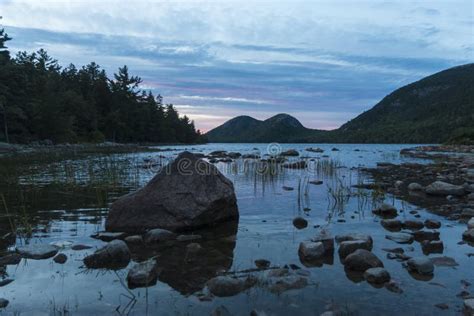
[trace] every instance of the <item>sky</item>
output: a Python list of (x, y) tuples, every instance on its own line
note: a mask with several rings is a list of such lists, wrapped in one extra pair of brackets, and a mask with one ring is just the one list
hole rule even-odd
[(279, 113), (290, 113), (310, 128), (333, 129), (369, 109), (393, 90), (423, 77), (453, 66), (474, 62), (474, 0), (424, 1), (336, 1), (212, 1), (78, 0), (70, 1), (0, 0), (0, 23), (13, 38), (8, 44), (12, 52), (44, 48), (65, 67), (70, 63), (81, 65), (94, 61), (103, 67), (110, 77), (121, 65), (128, 65), (131, 73), (144, 79), (141, 87), (163, 95), (165, 103), (174, 103), (181, 113), (188, 115), (202, 131), (207, 131), (238, 115), (249, 115), (261, 120)]

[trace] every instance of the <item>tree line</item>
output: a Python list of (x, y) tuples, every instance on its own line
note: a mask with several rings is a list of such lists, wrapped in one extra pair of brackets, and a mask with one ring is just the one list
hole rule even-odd
[(140, 89), (141, 78), (130, 75), (127, 66), (120, 67), (110, 80), (105, 71), (93, 62), (80, 68), (72, 64), (64, 68), (43, 49), (33, 53), (19, 52), (13, 58), (5, 45), (10, 39), (4, 29), (0, 29), (0, 116), (3, 127), (0, 132), (0, 141), (26, 143), (43, 140), (50, 140), (55, 143), (100, 142), (107, 141), (122, 142), (176, 143), (197, 143), (206, 141), (204, 137), (187, 116), (181, 116), (172, 104), (164, 104), (161, 96)]

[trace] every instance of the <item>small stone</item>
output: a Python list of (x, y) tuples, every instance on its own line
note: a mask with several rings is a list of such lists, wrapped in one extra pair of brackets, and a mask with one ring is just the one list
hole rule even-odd
[(363, 240), (367, 242), (368, 244), (372, 245), (373, 243), (372, 237), (368, 235), (359, 233), (351, 233), (347, 234), (341, 235), (336, 235), (335, 238), (336, 242), (339, 243), (343, 242), (344, 241)]
[(423, 222), (415, 220), (408, 220), (403, 223), (403, 227), (407, 229), (414, 230), (419, 230), (423, 228), (424, 228), (424, 226)]
[(419, 184), (414, 182), (415, 183), (410, 183), (408, 186), (408, 190), (411, 191), (419, 191), (423, 190), (423, 186)]
[(371, 268), (367, 269), (364, 273), (364, 279), (371, 283), (379, 283), (377, 284), (384, 283), (390, 281), (390, 275), (386, 269), (378, 267), (376, 268)]
[(338, 253), (341, 259), (343, 259), (358, 249), (364, 249), (370, 251), (372, 250), (372, 243), (366, 240), (353, 240), (349, 241), (344, 241), (340, 243)]
[(403, 292), (403, 291), (395, 281), (390, 281), (384, 284), (385, 288), (391, 292), (398, 294), (402, 294)]
[(440, 304), (435, 304), (434, 306), (442, 310), (446, 310), (450, 308), (449, 307), (446, 303), (438, 303)]
[(99, 232), (95, 234), (90, 237), (101, 240), (107, 242), (118, 239), (124, 239), (126, 235), (126, 233), (122, 232)]
[(157, 228), (149, 231), (144, 235), (144, 239), (145, 243), (156, 243), (168, 241), (173, 240), (176, 238), (176, 234), (168, 230)]
[(464, 308), (467, 313), (474, 314), (474, 298), (469, 298), (464, 300)]
[(462, 238), (463, 236), (463, 240), (470, 242), (474, 242), (474, 228), (471, 228), (464, 232), (463, 233)]
[(148, 287), (153, 285), (157, 283), (158, 274), (157, 263), (155, 259), (149, 259), (149, 260), (135, 264), (129, 271), (127, 277), (128, 287), (131, 289), (142, 287)]
[(374, 254), (367, 250), (363, 249), (358, 249), (349, 255), (345, 258), (344, 263), (345, 267), (350, 270), (355, 271), (365, 272), (368, 268), (382, 267), (384, 266), (382, 262)]
[(61, 253), (59, 254), (57, 254), (53, 259), (53, 261), (59, 264), (64, 264), (67, 260), (67, 256), (65, 254)]
[(96, 269), (105, 268), (116, 269), (120, 269), (126, 267), (130, 261), (131, 256), (129, 249), (127, 245), (124, 241), (120, 240), (113, 240), (102, 248), (98, 250), (92, 254), (84, 258), (84, 262), (87, 268)]
[(124, 239), (127, 244), (141, 244), (143, 241), (143, 237), (140, 235), (131, 235), (133, 236), (129, 236)]
[(402, 223), (400, 220), (392, 219), (385, 219), (381, 221), (381, 225), (385, 228), (391, 230), (400, 230), (402, 227)]
[(441, 227), (441, 222), (437, 220), (429, 219), (427, 219), (424, 223), (426, 228), (431, 229), (437, 229)]
[(407, 261), (407, 267), (409, 271), (417, 273), (421, 275), (432, 275), (434, 270), (434, 266), (431, 260), (427, 257), (415, 257)]
[(0, 308), (6, 308), (8, 306), (9, 302), (7, 299), (1, 298), (0, 299)]
[(295, 189), (293, 187), (285, 186), (283, 186), (282, 189), (286, 191), (292, 191)]
[(257, 268), (262, 269), (266, 269), (270, 267), (270, 261), (265, 259), (258, 259), (254, 261)]
[(296, 275), (289, 275), (284, 277), (276, 278), (269, 280), (269, 290), (273, 293), (282, 293), (286, 291), (296, 289), (300, 289), (306, 287), (308, 284), (307, 278), (302, 276)]
[(293, 225), (298, 229), (303, 229), (307, 227), (308, 225), (308, 221), (305, 219), (301, 217), (297, 217), (293, 219)]
[(207, 286), (210, 292), (214, 295), (220, 297), (227, 297), (236, 295), (245, 290), (251, 287), (256, 283), (256, 279), (249, 277), (245, 279), (241, 278), (235, 278), (228, 276), (219, 276), (212, 279), (207, 282)]
[(442, 253), (444, 249), (444, 246), (442, 241), (435, 241), (425, 240), (421, 242), (421, 244), (422, 250), (425, 255), (427, 255), (431, 253)]
[(396, 217), (398, 215), (398, 211), (397, 210), (394, 206), (387, 204), (384, 203), (379, 207), (371, 212), (379, 216), (385, 217), (392, 218)]
[(420, 242), (425, 240), (429, 240), (431, 241), (435, 240), (439, 240), (439, 237), (440, 233), (436, 231), (427, 231), (419, 230), (421, 231), (417, 231), (413, 232), (414, 239)]
[(93, 248), (92, 247), (92, 246), (81, 244), (76, 244), (71, 247), (71, 249), (75, 251), (85, 250)]
[(304, 241), (300, 243), (299, 249), (298, 251), (301, 257), (302, 256), (304, 259), (309, 260), (315, 260), (320, 259), (324, 256), (325, 250), (323, 243), (321, 242)]

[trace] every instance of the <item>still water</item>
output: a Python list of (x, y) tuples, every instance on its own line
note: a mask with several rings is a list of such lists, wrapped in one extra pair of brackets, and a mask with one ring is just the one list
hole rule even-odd
[[(377, 162), (403, 163), (416, 160), (399, 156), (400, 149), (413, 146), (400, 145), (260, 144), (209, 144), (189, 146), (163, 146), (163, 151), (57, 159), (53, 161), (34, 161), (18, 166), (10, 161), (0, 186), (4, 204), (0, 221), (2, 236), (11, 229), (13, 217), (15, 227), (22, 231), (13, 243), (2, 245), (4, 251), (26, 243), (53, 243), (63, 246), (62, 252), (69, 257), (64, 265), (54, 263), (52, 259), (40, 260), (23, 259), (18, 265), (8, 265), (4, 277), (15, 280), (0, 289), (0, 297), (11, 301), (0, 314), (17, 315), (208, 315), (217, 307), (223, 305), (234, 315), (248, 315), (254, 310), (270, 315), (319, 315), (328, 310), (340, 311), (352, 315), (409, 315), (460, 314), (463, 300), (455, 295), (463, 290), (461, 280), (474, 282), (473, 259), (465, 255), (474, 249), (468, 245), (457, 245), (466, 226), (435, 215), (380, 192), (353, 188), (358, 182), (370, 183), (370, 177), (358, 171), (357, 167), (374, 167)], [(187, 258), (184, 247), (178, 246), (166, 250), (146, 249), (132, 249), (136, 262), (157, 254), (161, 272), (157, 286), (131, 290), (126, 285), (127, 268), (119, 271), (85, 270), (81, 259), (106, 243), (89, 237), (103, 228), (108, 205), (118, 197), (147, 183), (162, 164), (184, 150), (206, 154), (218, 150), (263, 155), (294, 148), (311, 163), (309, 170), (280, 170), (261, 173), (255, 171), (257, 161), (244, 165), (242, 158), (230, 163), (219, 162), (215, 165), (234, 183), (240, 215), (238, 224), (224, 226), (213, 232), (199, 232), (205, 237), (201, 242), (203, 249), (198, 256)], [(371, 210), (383, 201), (401, 208), (400, 219), (415, 219), (410, 211), (417, 210), (421, 216), (418, 220), (437, 219), (442, 222), (440, 233), (445, 246), (443, 255), (454, 258), (459, 265), (455, 267), (437, 267), (431, 280), (417, 280), (404, 269), (401, 262), (387, 259), (383, 248), (403, 247), (410, 256), (422, 255), (420, 243), (414, 242), (411, 249), (384, 238), (389, 233), (380, 224), (380, 219), (372, 215)], [(333, 234), (359, 232), (371, 235), (374, 240), (373, 253), (379, 257), (404, 293), (398, 294), (346, 275), (336, 251), (333, 260), (321, 266), (307, 267), (299, 260), (298, 247), (300, 242), (311, 238), (322, 229)], [(256, 259), (268, 259), (272, 266), (296, 265), (309, 272), (309, 285), (304, 288), (276, 294), (259, 285), (235, 296), (201, 301), (197, 294), (205, 292), (205, 282), (221, 271), (239, 271), (254, 268)], [(297, 216), (305, 217), (309, 223), (308, 228), (297, 230), (291, 222)], [(89, 244), (93, 249), (73, 251), (70, 244)], [(325, 153), (306, 152), (307, 147), (321, 147)], [(442, 310), (433, 305), (446, 303), (450, 309)], [(323, 180), (322, 186), (309, 184), (314, 180)], [(291, 192), (282, 187), (294, 187)], [(428, 162), (416, 159), (418, 163)]]

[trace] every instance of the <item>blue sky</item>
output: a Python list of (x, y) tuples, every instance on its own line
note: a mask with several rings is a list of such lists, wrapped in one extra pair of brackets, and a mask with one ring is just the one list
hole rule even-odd
[(335, 128), (376, 104), (384, 96), (397, 88), (449, 67), (474, 61), (474, 5), (472, 0), (458, 1), (252, 1), (105, 1), (81, 0), (69, 1), (0, 0), (1, 23), (14, 40), (9, 43), (11, 51), (46, 49), (63, 65), (74, 63), (78, 65), (96, 61), (111, 75), (119, 66), (127, 64), (133, 74), (141, 76), (144, 80), (142, 87), (163, 95), (165, 102), (175, 104), (182, 113), (195, 120), (197, 127), (206, 131), (237, 115), (251, 115), (261, 120), (282, 112), (296, 116), (306, 127), (326, 129)]

